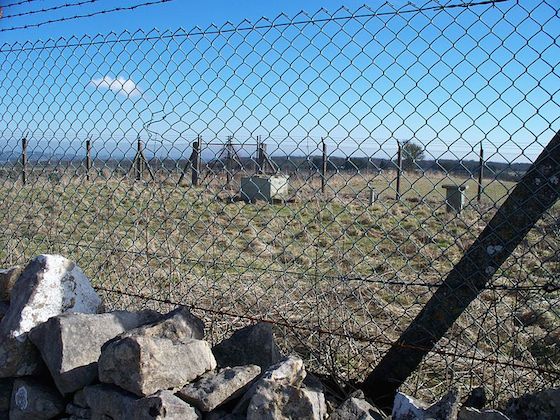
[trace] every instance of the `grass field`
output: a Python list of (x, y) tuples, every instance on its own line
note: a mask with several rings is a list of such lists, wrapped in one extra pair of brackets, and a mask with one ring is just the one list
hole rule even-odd
[[(74, 259), (103, 291), (109, 309), (147, 306), (170, 307), (166, 301), (191, 304), (206, 321), (211, 339), (218, 340), (235, 328), (258, 318), (273, 321), (283, 348), (300, 352), (315, 370), (334, 372), (340, 380), (361, 380), (408, 324), (486, 224), (514, 184), (486, 179), (482, 203), (476, 203), (476, 181), (434, 174), (426, 175), (407, 174), (402, 183), (402, 200), (395, 201), (394, 176), (390, 173), (379, 176), (340, 174), (330, 177), (325, 195), (320, 195), (320, 179), (302, 175), (291, 177), (291, 202), (274, 204), (236, 202), (236, 181), (226, 189), (223, 178), (207, 176), (202, 187), (176, 186), (177, 178), (139, 183), (127, 178), (96, 177), (90, 182), (64, 176), (54, 182), (46, 176), (32, 177), (28, 185), (6, 180), (0, 187), (0, 226), (2, 230), (0, 258), (2, 265), (21, 264), (38, 253), (57, 252)], [(560, 333), (559, 294), (520, 286), (543, 286), (559, 273), (560, 230), (556, 207), (540, 222), (493, 279), (493, 285), (465, 313), (407, 386), (412, 389), (422, 389), (426, 396), (440, 395), (452, 381), (468, 388), (483, 384), (493, 384), (488, 390), (496, 399), (559, 381), (554, 375), (510, 365), (560, 369)], [(469, 184), (467, 207), (459, 216), (445, 212), (443, 183)], [(374, 205), (368, 205), (370, 187), (380, 194)]]

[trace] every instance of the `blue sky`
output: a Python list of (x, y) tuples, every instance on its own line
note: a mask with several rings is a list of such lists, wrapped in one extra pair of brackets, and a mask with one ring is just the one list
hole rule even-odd
[[(195, 26), (212, 31), (211, 23), (230, 29), (237, 25), (249, 27), (263, 15), (276, 23), (307, 20), (299, 2), (226, 1), (190, 2), (176, 0), (165, 4), (29, 29), (1, 32), (0, 66), (0, 134), (28, 131), (41, 138), (38, 148), (79, 149), (83, 137), (95, 137), (98, 150), (119, 154), (138, 134), (147, 139), (149, 149), (162, 155), (173, 155), (185, 148), (198, 133), (210, 141), (222, 141), (230, 134), (243, 141), (259, 134), (285, 152), (307, 153), (315, 143), (300, 140), (309, 135), (316, 140), (325, 135), (341, 155), (393, 154), (394, 138), (418, 140), (433, 157), (472, 157), (481, 139), (494, 159), (532, 160), (560, 125), (560, 61), (558, 9), (554, 2), (512, 1), (489, 6), (376, 17), (359, 2), (344, 1), (350, 12), (339, 11), (334, 22), (305, 23), (257, 30), (188, 35)], [(66, 3), (53, 0), (40, 0), (5, 9), (0, 29), (44, 21), (46, 16), (8, 17), (15, 14)], [(88, 7), (70, 8), (47, 14), (49, 19), (140, 2), (100, 0)], [(333, 1), (306, 1), (305, 10), (316, 19), (327, 18), (344, 4)], [(373, 11), (390, 11), (379, 2), (368, 2)], [(353, 12), (361, 17), (345, 20)], [(315, 13), (323, 6), (329, 13)], [(283, 11), (289, 18), (275, 18)], [(399, 8), (406, 2), (392, 2)], [(151, 40), (139, 40), (147, 33)]]

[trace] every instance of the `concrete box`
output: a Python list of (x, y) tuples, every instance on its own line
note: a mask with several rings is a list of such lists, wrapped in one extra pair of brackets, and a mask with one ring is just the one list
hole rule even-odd
[(468, 186), (464, 185), (456, 186), (458, 185), (444, 185), (442, 186), (446, 191), (446, 206), (447, 212), (452, 212), (459, 213), (463, 210), (465, 201), (465, 192)]
[(270, 202), (274, 199), (286, 199), (288, 195), (288, 183), (289, 177), (284, 175), (275, 175), (271, 176), (255, 175), (254, 176), (241, 178), (241, 189), (240, 193), (243, 200), (249, 202), (253, 202), (257, 200), (264, 200)]

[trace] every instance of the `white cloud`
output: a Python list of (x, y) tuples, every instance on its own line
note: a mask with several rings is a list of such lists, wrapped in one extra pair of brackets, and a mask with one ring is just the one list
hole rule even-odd
[(128, 97), (137, 97), (141, 95), (141, 92), (133, 80), (123, 78), (125, 77), (119, 76), (115, 79), (110, 76), (105, 76), (101, 78), (95, 78), (91, 80), (91, 84), (95, 87), (99, 89), (109, 89), (114, 92), (123, 96)]

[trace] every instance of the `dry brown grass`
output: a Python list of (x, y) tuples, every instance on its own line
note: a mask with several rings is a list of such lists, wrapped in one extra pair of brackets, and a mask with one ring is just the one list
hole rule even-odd
[[(0, 186), (1, 264), (23, 263), (35, 254), (54, 251), (74, 258), (104, 293), (109, 308), (153, 307), (168, 308), (171, 302), (190, 304), (206, 320), (211, 340), (218, 340), (235, 328), (257, 319), (273, 321), (283, 348), (303, 354), (313, 369), (335, 373), (339, 379), (362, 379), (432, 295), (435, 288), (484, 227), (513, 184), (496, 181), (488, 182), (482, 204), (471, 201), (465, 211), (458, 216), (445, 213), (441, 183), (470, 183), (469, 198), (476, 196), (474, 181), (456, 178), (409, 175), (402, 182), (403, 199), (395, 202), (391, 174), (372, 176), (342, 174), (330, 178), (326, 196), (319, 194), (320, 179), (292, 178), (292, 202), (275, 204), (233, 202), (237, 179), (226, 189), (220, 176), (207, 178), (203, 187), (176, 186), (176, 178), (164, 178), (158, 173), (158, 182), (137, 182), (124, 178), (97, 178), (91, 182), (65, 176), (55, 182), (45, 177), (34, 178), (27, 187), (9, 180)], [(557, 309), (558, 292), (487, 290), (475, 301), (426, 361), (406, 386), (426, 398), (443, 393), (451, 382), (465, 388), (490, 383), (492, 396), (500, 397), (556, 382), (559, 378), (535, 371), (531, 366), (558, 370), (560, 316)], [(494, 286), (544, 285), (558, 272), (558, 222), (555, 210), (535, 228), (493, 279)], [(368, 206), (368, 190), (373, 186), (381, 195), (373, 206)], [(511, 367), (512, 363), (530, 368)]]

